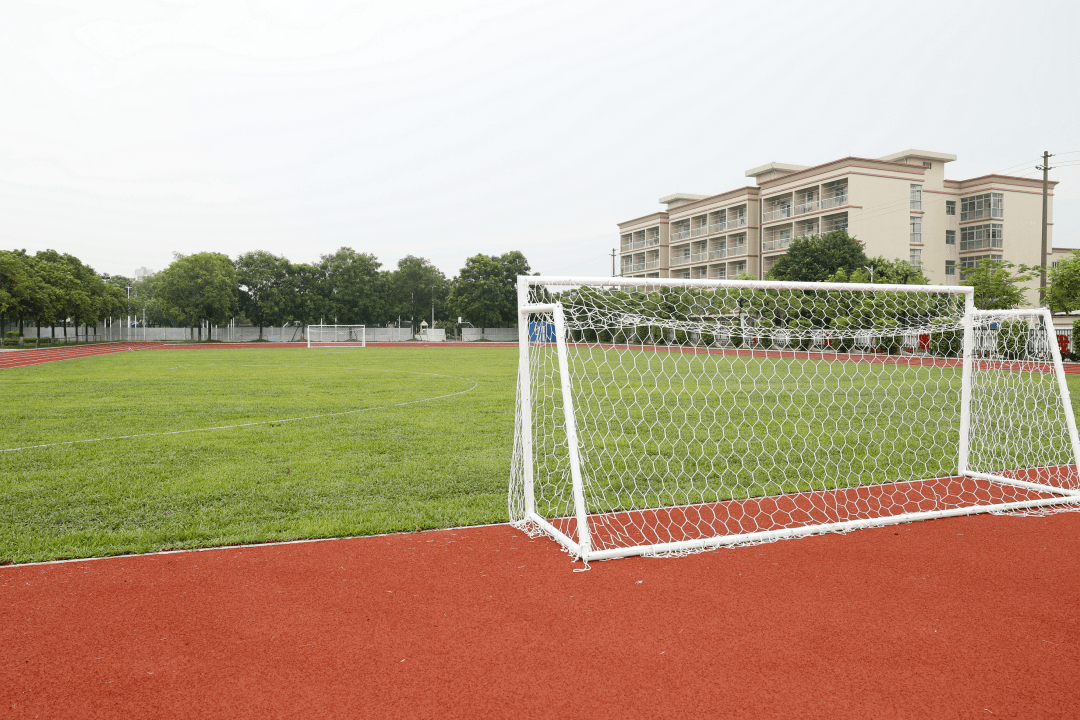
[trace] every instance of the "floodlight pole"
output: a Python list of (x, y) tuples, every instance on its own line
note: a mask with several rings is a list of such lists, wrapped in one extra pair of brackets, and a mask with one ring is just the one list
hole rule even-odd
[(870, 283), (873, 283), (874, 270), (873, 266), (862, 266), (863, 268), (868, 270), (870, 274)]
[(129, 342), (131, 335), (130, 330), (131, 319), (130, 304), (130, 294), (132, 286), (126, 284), (125, 288), (127, 292), (128, 309), (127, 320), (127, 336)]

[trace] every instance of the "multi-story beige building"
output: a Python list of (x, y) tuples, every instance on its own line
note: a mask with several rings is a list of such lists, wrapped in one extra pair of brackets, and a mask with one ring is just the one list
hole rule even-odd
[[(877, 159), (849, 157), (813, 167), (772, 163), (745, 172), (757, 184), (714, 195), (673, 194), (660, 199), (667, 209), (619, 224), (621, 275), (635, 277), (730, 278), (744, 273), (762, 279), (794, 238), (843, 229), (864, 243), (866, 255), (911, 261), (933, 284), (959, 284), (961, 267), (972, 267), (985, 257), (1033, 266), (1041, 264), (1042, 180), (991, 174), (961, 181), (944, 179), (945, 164), (956, 159), (956, 155), (909, 149)], [(1052, 183), (1047, 215), (1052, 230)]]

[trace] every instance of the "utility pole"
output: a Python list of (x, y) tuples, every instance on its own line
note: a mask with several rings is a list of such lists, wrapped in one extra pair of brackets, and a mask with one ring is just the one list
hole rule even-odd
[(615, 277), (617, 275), (616, 270), (616, 249), (613, 248), (611, 253), (612, 259), (612, 277)]
[(1051, 169), (1048, 164), (1048, 160), (1052, 155), (1044, 150), (1043, 157), (1043, 164), (1036, 168), (1043, 171), (1042, 192), (1042, 218), (1041, 251), (1040, 294), (1040, 302), (1045, 303), (1047, 275), (1047, 258), (1048, 210), (1048, 171)]
[(435, 309), (434, 287), (431, 287), (431, 309), (432, 315), (431, 328), (432, 334), (434, 334), (435, 324)]

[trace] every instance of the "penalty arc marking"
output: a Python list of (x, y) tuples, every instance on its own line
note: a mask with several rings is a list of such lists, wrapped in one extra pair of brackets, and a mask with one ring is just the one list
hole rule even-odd
[[(356, 414), (405, 406), (449, 398), (468, 393), (476, 389), (479, 383), (471, 378), (432, 373), (410, 371), (382, 370), (358, 368), (323, 367), (314, 369), (338, 369), (357, 370), (365, 372), (379, 372), (421, 375), (459, 380), (471, 382), (473, 386), (458, 392), (381, 406), (307, 416), (259, 421), (229, 425), (152, 433), (136, 434), (67, 441), (1, 449), (0, 452), (12, 452), (61, 446), (117, 440), (164, 436), (240, 428), (277, 423), (291, 422)], [(288, 367), (312, 369), (310, 366), (252, 365), (243, 365), (243, 367)]]

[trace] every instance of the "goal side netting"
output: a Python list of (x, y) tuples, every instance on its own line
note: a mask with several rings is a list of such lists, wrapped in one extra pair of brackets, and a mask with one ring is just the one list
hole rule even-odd
[(637, 554), (675, 553), (963, 514), (1075, 506), (1080, 500), (1080, 443), (1048, 310), (975, 311), (971, 288), (954, 287), (609, 278), (595, 279), (519, 277), (521, 336), (509, 508), (512, 521), (526, 531), (549, 533), (574, 556), (588, 561)]
[(306, 330), (307, 347), (345, 346), (366, 347), (366, 327), (362, 325), (307, 325)]

